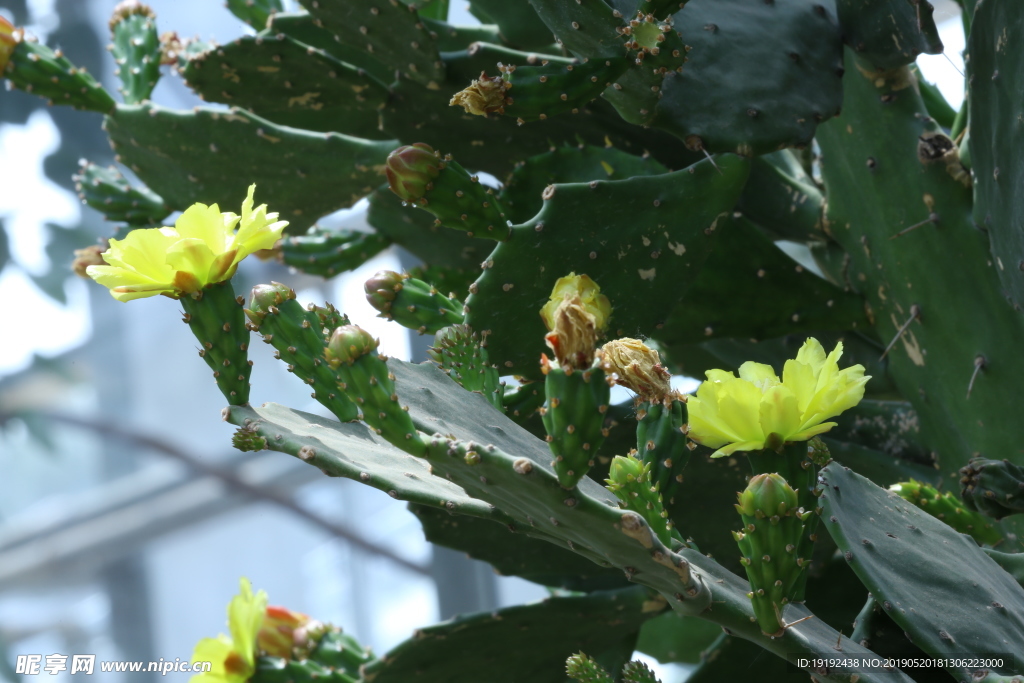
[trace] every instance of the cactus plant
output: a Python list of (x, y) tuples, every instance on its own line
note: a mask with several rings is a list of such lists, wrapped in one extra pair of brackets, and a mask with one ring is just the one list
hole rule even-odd
[[(432, 626), (378, 660), (330, 629), (288, 653), (245, 632), (210, 657), (243, 661), (238, 680), (443, 681), (655, 681), (631, 651), (706, 653), (690, 681), (738, 679), (758, 647), (807, 671), (764, 666), (762, 680), (862, 681), (1015, 680), (1024, 676), (1021, 490), (1024, 436), (1014, 396), (1024, 378), (1021, 169), (1021, 2), (962, 1), (968, 40), (967, 103), (957, 112), (916, 71), (916, 55), (943, 50), (926, 0), (757, 1), (753, 0), (469, 0), (483, 27), (447, 24), (442, 2), (306, 0), (292, 13), (275, 0), (230, 1), (229, 8), (258, 32), (227, 44), (154, 47), (155, 17), (138, 3), (121, 6), (111, 25), (124, 102), (118, 103), (92, 78), (0, 17), (0, 68), (13, 85), (58, 103), (100, 112), (119, 161), (140, 183), (87, 162), (79, 178), (83, 199), (117, 225), (108, 251), (82, 253), (79, 266), (123, 300), (159, 293), (180, 299), (228, 401), (236, 448), (282, 452), (410, 503), (431, 539), (538, 583), (582, 592)], [(258, 332), (339, 421), (275, 405), (248, 406), (247, 331), (230, 280), (239, 259), (263, 249), (293, 269), (328, 278), (353, 269), (394, 243), (423, 262), (408, 273), (380, 272), (366, 283), (367, 298), (384, 318), (434, 338), (429, 363), (415, 365), (379, 355), (377, 340), (329, 305), (305, 309), (287, 285), (258, 285), (246, 314)], [(212, 201), (231, 206), (252, 182), (288, 225), (246, 202), (240, 229), (153, 228), (174, 210), (223, 222)], [(159, 62), (174, 63), (197, 94), (222, 106), (178, 112), (149, 101)], [(312, 227), (319, 218), (366, 197), (371, 233)], [(867, 666), (870, 656), (907, 654), (944, 658), (943, 671)], [(693, 396), (672, 390), (677, 375), (708, 379)], [(979, 670), (962, 662), (980, 654), (1008, 655)], [(820, 668), (801, 660), (839, 654), (845, 662)], [(779, 246), (783, 240), (807, 247), (799, 262)], [(611, 383), (634, 394), (616, 405)], [(257, 213), (259, 238), (243, 232)]]

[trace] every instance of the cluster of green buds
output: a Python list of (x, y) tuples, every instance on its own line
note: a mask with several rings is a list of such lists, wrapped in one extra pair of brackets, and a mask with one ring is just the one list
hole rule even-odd
[(671, 547), (673, 524), (664, 505), (662, 496), (657, 483), (651, 479), (651, 463), (640, 460), (634, 452), (626, 456), (616, 456), (612, 461), (606, 486), (620, 501), (620, 506), (641, 515), (661, 542), (667, 547)]

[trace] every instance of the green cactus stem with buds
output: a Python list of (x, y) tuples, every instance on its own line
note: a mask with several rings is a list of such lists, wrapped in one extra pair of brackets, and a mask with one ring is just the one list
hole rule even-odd
[(461, 324), (463, 320), (463, 304), (457, 300), (443, 295), (433, 286), (406, 273), (382, 270), (364, 283), (367, 301), (380, 313), (380, 317), (394, 321), (421, 334), (435, 334), (444, 327)]
[(950, 492), (940, 492), (934, 487), (911, 479), (911, 481), (892, 484), (891, 491), (962, 533), (969, 535), (982, 545), (997, 546), (1005, 540), (1004, 536), (992, 521), (969, 507)]
[(182, 296), (180, 300), (185, 313), (183, 319), (189, 326), (201, 344), (199, 354), (211, 369), (218, 387), (230, 405), (246, 405), (249, 399), (251, 362), (248, 358), (249, 335), (243, 310), (244, 298), (236, 296), (229, 280)]
[(136, 0), (123, 0), (115, 9), (109, 23), (112, 39), (111, 50), (117, 65), (117, 74), (122, 84), (120, 91), (126, 104), (137, 104), (149, 98), (160, 77), (161, 46), (155, 22), (155, 14), (152, 9)]
[(461, 323), (437, 330), (434, 340), (434, 345), (427, 352), (428, 357), (436, 363), (441, 369), (466, 390), (480, 393), (499, 410), (504, 410), (503, 389), (497, 369), (490, 362), (484, 341), (468, 326)]
[(607, 487), (620, 501), (622, 507), (636, 512), (642, 516), (664, 545), (671, 546), (673, 524), (664, 505), (662, 494), (657, 483), (651, 477), (651, 463), (640, 460), (632, 453), (624, 457), (618, 455), (612, 460), (609, 478), (606, 483)]
[(992, 460), (981, 458), (973, 458), (961, 471), (961, 495), (964, 503), (968, 508), (998, 520), (1008, 516), (1024, 512), (1024, 468), (1007, 460)]

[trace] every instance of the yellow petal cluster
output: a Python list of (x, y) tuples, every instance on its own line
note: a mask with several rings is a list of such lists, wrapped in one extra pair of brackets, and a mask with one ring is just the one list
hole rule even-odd
[(554, 286), (549, 300), (543, 307), (540, 314), (548, 330), (554, 330), (556, 317), (555, 313), (564, 300), (580, 297), (580, 304), (587, 313), (594, 318), (594, 329), (599, 333), (605, 329), (611, 316), (612, 308), (609, 299), (600, 293), (600, 287), (587, 275), (577, 275), (573, 272), (566, 276), (558, 279)]
[(107, 265), (92, 265), (85, 270), (91, 278), (110, 289), (111, 295), (122, 302), (161, 294), (175, 298), (198, 291), (209, 285), (229, 279), (244, 258), (256, 251), (273, 248), (288, 221), (277, 221), (278, 213), (267, 213), (266, 204), (253, 208), (255, 185), (251, 185), (240, 216), (229, 212), (221, 212), (218, 205), (193, 204), (181, 215), (172, 227), (133, 230), (122, 240), (111, 239), (109, 248), (101, 256)]
[(191, 662), (212, 662), (211, 671), (195, 675), (190, 679), (190, 683), (246, 683), (255, 671), (257, 637), (266, 614), (268, 598), (263, 590), (254, 595), (249, 581), (243, 577), (240, 582), (240, 593), (231, 600), (228, 610), (230, 638), (222, 634), (215, 638), (206, 638), (197, 643)]
[(864, 394), (864, 386), (871, 376), (865, 376), (863, 366), (856, 365), (840, 370), (837, 365), (843, 349), (841, 341), (828, 356), (817, 339), (808, 338), (794, 359), (786, 360), (781, 381), (770, 366), (748, 361), (739, 368), (739, 378), (724, 370), (709, 370), (705, 381), (688, 401), (689, 436), (703, 445), (718, 449), (711, 457), (720, 457), (738, 451), (762, 450), (766, 447), (778, 447), (787, 442), (804, 441), (829, 430), (837, 423), (824, 421), (858, 404)]

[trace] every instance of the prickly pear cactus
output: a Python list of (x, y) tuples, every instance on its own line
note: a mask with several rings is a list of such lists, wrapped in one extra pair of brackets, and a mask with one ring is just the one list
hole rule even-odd
[[(241, 681), (552, 681), (652, 683), (658, 679), (632, 652), (694, 664), (693, 681), (748, 679), (753, 658), (759, 680), (835, 682), (1016, 681), (1024, 678), (1024, 449), (1018, 395), (1024, 379), (1022, 296), (1024, 205), (1020, 198), (1024, 3), (960, 1), (968, 48), (967, 101), (958, 112), (916, 70), (915, 58), (944, 50), (927, 0), (469, 0), (480, 27), (451, 26), (444, 1), (303, 0), (288, 13), (278, 0), (230, 0), (227, 7), (256, 31), (224, 45), (179, 41), (138, 1), (119, 4), (109, 25), (121, 102), (66, 56), (0, 19), (0, 70), (12, 86), (64, 105), (100, 113), (122, 169), (85, 162), (76, 178), (82, 199), (113, 223), (110, 245), (81, 252), (75, 267), (124, 302), (159, 294), (179, 300), (226, 401), (236, 449), (277, 451), (410, 502), (431, 540), (490, 562), (502, 572), (580, 592), (431, 626), (377, 660), (346, 635), (265, 603), (245, 585), (232, 608), (289, 635), (289, 644), (231, 627), (235, 641), (204, 639), (196, 653)], [(421, 262), (403, 273), (382, 270), (365, 283), (366, 296), (395, 334), (433, 335), (427, 362), (416, 365), (381, 356), (375, 338), (333, 306), (298, 303), (286, 268), (253, 290), (246, 307), (230, 282), (241, 260), (255, 253), (305, 273), (331, 279), (399, 246)], [(257, 333), (336, 420), (273, 405), (248, 405), (250, 333)], [(198, 95), (223, 106), (176, 112), (150, 100), (163, 66), (175, 68)], [(366, 198), (370, 231), (317, 227), (319, 218)], [(881, 654), (904, 658), (888, 669), (868, 664)], [(702, 382), (692, 394), (677, 390), (686, 377)], [(253, 207), (253, 182), (267, 206)]]

